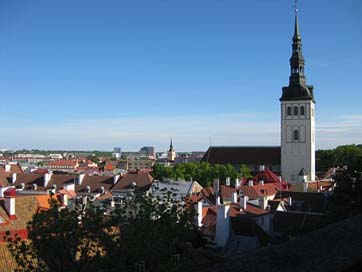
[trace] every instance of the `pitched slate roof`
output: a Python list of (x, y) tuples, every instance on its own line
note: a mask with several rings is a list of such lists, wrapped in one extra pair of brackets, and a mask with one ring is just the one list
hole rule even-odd
[(263, 248), (237, 256), (233, 256), (233, 259), (226, 259), (223, 263), (198, 269), (199, 272), (203, 271), (211, 272), (224, 271), (228, 272), (241, 270), (250, 272), (265, 271), (271, 272), (292, 271), (296, 272), (309, 271), (359, 271), (361, 266), (362, 244), (362, 215), (358, 215), (336, 223), (331, 224), (325, 227), (279, 245)]
[(25, 184), (25, 188), (26, 190), (30, 190), (33, 188), (33, 184), (36, 184), (40, 191), (43, 187), (44, 183), (44, 175), (42, 174), (38, 174), (29, 173), (25, 174), (17, 174), (17, 176), (16, 180), (14, 184), (16, 187), (20, 187), (23, 182)]
[(80, 192), (86, 192), (87, 185), (88, 187), (89, 185), (92, 193), (96, 193), (100, 192), (101, 187), (103, 186), (106, 191), (109, 191), (110, 189), (114, 184), (114, 180), (113, 176), (93, 176), (85, 175), (81, 184), (82, 185), (76, 185), (75, 189), (77, 193)]
[(232, 232), (236, 235), (247, 236), (257, 237), (261, 245), (266, 245), (271, 239), (270, 235), (269, 235), (253, 220), (247, 217), (231, 217), (230, 219), (230, 223)]
[(286, 198), (291, 197), (292, 199), (292, 207), (288, 207), (288, 210), (296, 210), (301, 211), (316, 212), (318, 213), (323, 211), (326, 204), (327, 199), (324, 194), (325, 193), (305, 192), (299, 192), (285, 191), (280, 192), (277, 193), (278, 198)]
[(131, 186), (133, 182), (136, 183), (137, 188), (147, 187), (151, 185), (154, 180), (154, 179), (149, 173), (149, 172), (138, 171), (136, 172), (131, 172), (126, 174), (122, 176), (120, 180), (113, 186), (112, 191), (117, 190), (122, 190), (127, 188)]
[(65, 184), (71, 184), (76, 182), (78, 176), (73, 174), (53, 174), (46, 188), (47, 189), (51, 188), (52, 186), (56, 185), (56, 189), (58, 190), (63, 188)]
[(230, 164), (234, 165), (247, 164), (269, 164), (280, 165), (281, 161), (281, 148), (278, 146), (261, 147), (245, 146), (215, 146), (209, 148), (201, 160), (212, 164)]

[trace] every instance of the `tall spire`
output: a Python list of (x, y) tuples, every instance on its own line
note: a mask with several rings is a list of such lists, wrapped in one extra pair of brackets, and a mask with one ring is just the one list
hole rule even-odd
[(294, 32), (293, 41), (295, 40), (299, 40), (297, 39), (301, 40), (301, 38), (299, 30), (298, 14), (298, 10), (296, 6), (295, 7), (295, 25)]
[(170, 149), (168, 150), (173, 151), (173, 146), (172, 139), (171, 137), (170, 144)]
[(302, 52), (302, 41), (299, 28), (298, 11), (295, 0), (295, 13), (294, 32), (292, 40), (292, 55), (290, 59), (290, 69), (289, 86), (284, 91), (283, 87), (283, 94), (280, 100), (304, 100), (306, 99), (313, 100), (313, 94), (311, 86), (307, 86), (304, 71), (305, 61)]

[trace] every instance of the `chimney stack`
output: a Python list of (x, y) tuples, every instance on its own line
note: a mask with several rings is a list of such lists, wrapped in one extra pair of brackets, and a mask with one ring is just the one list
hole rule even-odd
[(10, 221), (11, 220), (15, 220), (16, 219), (15, 206), (15, 201), (16, 189), (14, 188), (9, 188), (4, 192), (4, 196), (5, 208), (9, 216)]
[(5, 172), (10, 172), (11, 170), (11, 165), (10, 164), (6, 164), (5, 167)]
[(216, 199), (216, 205), (220, 205), (221, 203), (220, 196), (217, 196)]
[(229, 188), (230, 184), (230, 177), (226, 177), (226, 186), (228, 186)]
[(219, 179), (217, 178), (216, 177), (213, 181), (213, 188), (215, 196), (216, 198), (219, 194)]
[(202, 211), (203, 205), (202, 201), (199, 201), (197, 204), (197, 225), (198, 227), (202, 227)]
[(290, 195), (287, 200), (288, 205), (291, 206), (292, 206), (292, 198)]
[(246, 209), (248, 198), (248, 196), (242, 196), (244, 195), (240, 196), (240, 205), (242, 209)]
[(12, 176), (12, 184), (14, 184), (16, 182), (17, 178), (17, 173), (13, 173)]
[(235, 183), (235, 189), (237, 189), (240, 185), (240, 179), (238, 178), (236, 178)]
[(253, 180), (252, 179), (248, 181), (248, 185), (251, 186), (255, 185), (253, 184)]
[(48, 185), (50, 181), (53, 174), (51, 173), (45, 173), (44, 178), (44, 187), (46, 188)]
[(261, 165), (260, 164), (259, 169), (260, 172), (265, 171), (265, 165)]
[(84, 179), (85, 175), (86, 174), (79, 174), (78, 181), (78, 185), (81, 185)]
[(113, 178), (113, 182), (115, 185), (118, 181), (120, 177), (120, 175), (115, 175)]
[(260, 180), (259, 184), (260, 182), (260, 185), (264, 185), (264, 180)]
[(237, 192), (236, 191), (232, 193), (232, 203), (237, 203), (238, 201), (237, 196)]
[(264, 211), (267, 207), (268, 203), (267, 197), (264, 196), (259, 199), (259, 204), (260, 208), (264, 209)]

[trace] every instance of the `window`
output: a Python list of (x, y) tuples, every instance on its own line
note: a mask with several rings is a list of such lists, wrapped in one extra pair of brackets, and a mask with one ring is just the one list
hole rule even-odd
[(294, 115), (298, 115), (298, 107), (296, 105), (294, 108)]
[(300, 114), (304, 116), (305, 114), (305, 110), (304, 106), (301, 106), (300, 110)]
[(291, 114), (291, 107), (287, 107), (287, 115), (290, 116)]
[(294, 130), (293, 139), (294, 141), (298, 141), (299, 139), (299, 131), (298, 130)]

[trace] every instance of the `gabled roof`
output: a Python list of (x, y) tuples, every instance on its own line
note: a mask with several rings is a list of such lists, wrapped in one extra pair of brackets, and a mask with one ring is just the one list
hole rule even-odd
[(267, 183), (263, 185), (259, 184), (251, 186), (243, 185), (245, 186), (240, 186), (240, 190), (244, 196), (248, 196), (250, 200), (251, 199), (256, 199), (265, 196), (274, 196), (278, 191), (278, 185), (274, 183)]
[(324, 194), (325, 193), (305, 192), (298, 192), (286, 191), (282, 191), (277, 194), (278, 198), (284, 198), (291, 197), (292, 199), (292, 207), (288, 207), (288, 210), (294, 210), (312, 212), (316, 212), (318, 213), (323, 211), (326, 204), (326, 200), (327, 200)]
[(230, 187), (225, 185), (220, 185), (220, 195), (222, 199), (226, 198), (230, 198), (235, 191), (236, 193), (236, 189), (234, 187)]
[(213, 188), (211, 187), (206, 187), (208, 188), (203, 188), (200, 193), (202, 195), (202, 199), (204, 199), (210, 203), (213, 204), (217, 203), (216, 202), (216, 200)]
[(114, 177), (112, 176), (93, 176), (85, 175), (81, 184), (82, 185), (76, 185), (76, 192), (86, 192), (87, 186), (89, 186), (91, 190), (92, 193), (96, 193), (100, 192), (101, 187), (103, 186), (105, 190), (105, 191), (109, 191), (110, 189), (114, 184)]
[(36, 184), (41, 192), (42, 188), (43, 190), (44, 180), (44, 175), (42, 174), (38, 174), (29, 173), (25, 174), (18, 174), (16, 178), (16, 180), (14, 184), (17, 187), (21, 187), (22, 182), (25, 186), (25, 188), (23, 189), (30, 190), (33, 188), (33, 184)]
[(253, 220), (247, 217), (231, 217), (230, 220), (231, 229), (234, 235), (247, 236), (257, 237), (260, 243), (260, 244), (265, 245), (271, 240), (271, 237)]
[(57, 160), (53, 161), (49, 161), (51, 162), (47, 163), (47, 166), (62, 166), (75, 167), (77, 163), (75, 161), (71, 160)]
[(212, 164), (230, 164), (234, 165), (249, 164), (267, 164), (280, 165), (281, 161), (281, 150), (280, 146), (256, 147), (258, 146), (215, 146), (209, 148), (201, 160)]
[(111, 190), (113, 191), (118, 190), (122, 190), (128, 188), (133, 185), (132, 184), (132, 183), (136, 183), (137, 188), (147, 187), (151, 185), (154, 180), (154, 179), (148, 172), (139, 171), (135, 172), (131, 172), (124, 175), (121, 178), (113, 187)]
[(63, 188), (65, 184), (70, 184), (75, 183), (77, 179), (77, 175), (73, 174), (53, 174), (46, 188), (47, 189), (51, 188), (54, 185), (56, 185), (56, 189), (58, 190)]

